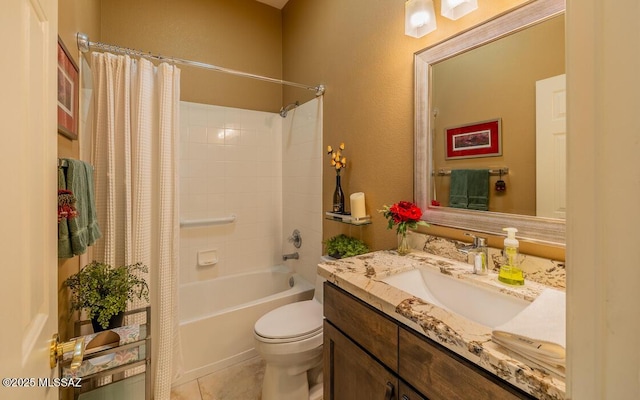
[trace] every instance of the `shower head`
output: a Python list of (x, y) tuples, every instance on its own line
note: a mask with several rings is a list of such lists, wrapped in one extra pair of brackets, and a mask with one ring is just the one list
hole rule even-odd
[(288, 112), (293, 109), (299, 106), (299, 102), (297, 100), (296, 102), (282, 107), (279, 113), (282, 118), (284, 118), (286, 117)]

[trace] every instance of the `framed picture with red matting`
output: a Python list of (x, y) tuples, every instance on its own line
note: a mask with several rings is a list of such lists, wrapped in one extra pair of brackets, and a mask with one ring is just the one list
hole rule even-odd
[(78, 67), (69, 53), (61, 39), (58, 37), (58, 49), (57, 62), (58, 66), (57, 75), (57, 79), (58, 83), (57, 88), (58, 105), (57, 110), (58, 128), (58, 132), (68, 138), (74, 140), (78, 139), (78, 123), (79, 101), (79, 76)]
[(446, 141), (446, 160), (455, 159), (498, 156), (502, 155), (501, 138), (501, 118), (448, 128), (445, 129)]

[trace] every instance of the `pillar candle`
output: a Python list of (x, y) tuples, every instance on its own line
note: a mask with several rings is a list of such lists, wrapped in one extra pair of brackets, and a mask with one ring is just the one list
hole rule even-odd
[(358, 192), (350, 195), (351, 216), (354, 218), (362, 218), (366, 216), (365, 203), (365, 194), (362, 192)]

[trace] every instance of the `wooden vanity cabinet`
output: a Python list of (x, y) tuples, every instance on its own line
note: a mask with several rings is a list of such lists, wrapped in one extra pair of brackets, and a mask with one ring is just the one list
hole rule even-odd
[(431, 400), (499, 399), (503, 400), (530, 399), (534, 398), (480, 368), (460, 356), (424, 337), (404, 327), (399, 328), (399, 375)]
[(327, 282), (324, 287), (324, 382), (324, 398), (330, 400), (439, 400), (470, 399), (476, 400), (489, 399), (533, 399), (535, 398), (503, 381), (429, 339), (413, 331), (336, 286)]

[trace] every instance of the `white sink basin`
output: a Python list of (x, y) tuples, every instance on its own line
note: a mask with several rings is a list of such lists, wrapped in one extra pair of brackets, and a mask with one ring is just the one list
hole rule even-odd
[(531, 303), (515, 297), (487, 289), (444, 275), (438, 271), (427, 268), (421, 268), (392, 275), (383, 279), (386, 283), (427, 302), (460, 315), (490, 328), (494, 328), (510, 320)]

